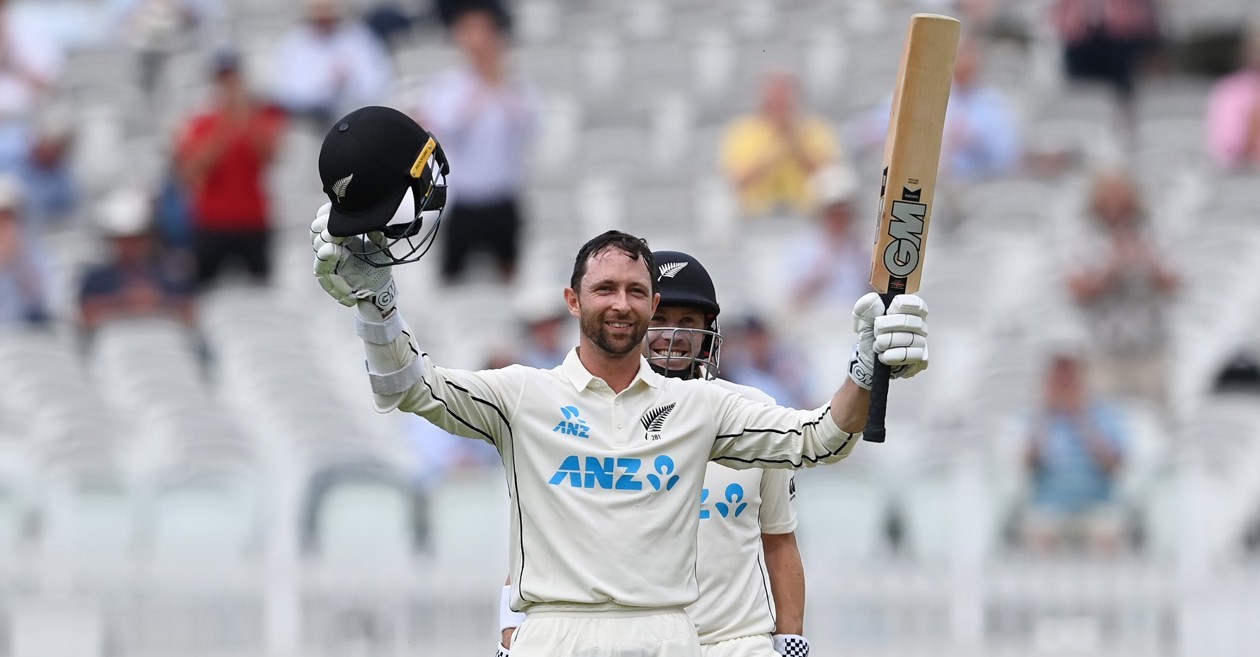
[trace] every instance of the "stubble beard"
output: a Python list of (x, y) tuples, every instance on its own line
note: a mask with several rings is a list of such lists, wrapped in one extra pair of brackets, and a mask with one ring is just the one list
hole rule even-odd
[(613, 338), (609, 335), (604, 324), (605, 317), (591, 316), (583, 316), (580, 323), (583, 334), (597, 347), (606, 353), (613, 356), (623, 356), (637, 350), (641, 351), (644, 339), (648, 330), (647, 322), (640, 322), (631, 317), (624, 318), (635, 326), (629, 339), (623, 342)]

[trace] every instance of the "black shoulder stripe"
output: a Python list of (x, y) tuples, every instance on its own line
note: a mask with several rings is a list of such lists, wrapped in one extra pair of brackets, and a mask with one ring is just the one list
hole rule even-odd
[[(843, 452), (853, 440), (855, 434), (845, 432), (847, 437), (838, 450), (832, 451), (815, 458), (802, 458), (800, 462), (790, 459), (769, 459), (757, 458), (749, 459), (731, 456), (726, 456), (713, 459), (714, 462), (728, 462), (752, 464), (760, 463), (767, 464), (778, 464), (787, 463), (798, 469), (806, 462), (817, 463), (822, 460)], [(802, 434), (801, 430), (795, 429), (788, 430), (776, 429), (757, 429), (747, 428), (737, 433), (716, 436), (715, 440), (732, 439), (748, 434), (767, 433), (784, 435), (789, 434)], [(830, 404), (822, 412), (818, 419), (804, 424), (804, 427), (814, 426), (820, 423), (830, 410)]]
[[(426, 379), (422, 378), (431, 397), (446, 408), (447, 413), (459, 422), (473, 431), (485, 437), (492, 444), (499, 445), (489, 431), (475, 425), (455, 412), (443, 398), (436, 393)], [(464, 393), (473, 401), (490, 407), (500, 419), (510, 434), (511, 426), (504, 412), (494, 403), (471, 394), (467, 389), (448, 379), (444, 379), (449, 387)], [(420, 357), (428, 357), (423, 352)]]

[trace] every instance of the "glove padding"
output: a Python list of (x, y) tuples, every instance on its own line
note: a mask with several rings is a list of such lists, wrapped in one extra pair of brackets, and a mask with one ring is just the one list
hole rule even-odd
[(926, 303), (917, 295), (899, 295), (894, 298), (886, 312), (878, 293), (871, 292), (859, 299), (854, 308), (854, 329), (859, 336), (850, 365), (850, 375), (859, 386), (870, 390), (873, 375), (875, 354), (879, 355), (880, 361), (889, 366), (892, 378), (910, 378), (928, 367), (929, 358), (926, 340), (927, 330), (926, 319), (928, 311)]
[(393, 309), (396, 299), (396, 289), (390, 266), (391, 262), (381, 250), (385, 247), (385, 237), (377, 231), (366, 236), (334, 237), (326, 230), (331, 203), (326, 203), (319, 209), (311, 227), (312, 247), (315, 253), (314, 274), (323, 289), (342, 305), (353, 306), (360, 301), (370, 302), (384, 317)]
[(495, 657), (510, 657), (510, 650), (504, 646), (500, 643), (497, 648), (495, 655)]
[(791, 634), (776, 634), (772, 637), (774, 651), (785, 657), (808, 657), (810, 646), (809, 641), (803, 636)]

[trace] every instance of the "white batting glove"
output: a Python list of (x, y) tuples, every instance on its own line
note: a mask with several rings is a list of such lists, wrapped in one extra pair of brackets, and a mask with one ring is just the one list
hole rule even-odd
[(776, 652), (785, 657), (808, 657), (810, 646), (809, 641), (803, 636), (792, 634), (774, 634), (772, 638), (773, 642), (773, 648)]
[(496, 651), (496, 657), (510, 657), (510, 650), (501, 644), (499, 644)]
[(850, 365), (850, 376), (861, 388), (870, 389), (872, 383), (874, 358), (878, 353), (880, 361), (891, 367), (892, 378), (910, 378), (928, 367), (929, 356), (926, 342), (927, 330), (926, 319), (928, 311), (926, 303), (916, 295), (897, 295), (886, 312), (879, 295), (871, 292), (859, 299), (854, 308), (854, 329), (859, 338)]
[[(366, 302), (376, 309), (382, 317), (388, 315), (395, 305), (397, 291), (389, 264), (390, 260), (382, 253), (371, 253), (379, 250), (385, 244), (381, 233), (372, 233), (367, 236), (334, 237), (326, 230), (331, 203), (326, 203), (319, 209), (311, 227), (312, 246), (315, 253), (314, 274), (323, 289), (341, 304), (354, 307), (358, 302)], [(381, 266), (373, 266), (360, 259), (365, 258)]]

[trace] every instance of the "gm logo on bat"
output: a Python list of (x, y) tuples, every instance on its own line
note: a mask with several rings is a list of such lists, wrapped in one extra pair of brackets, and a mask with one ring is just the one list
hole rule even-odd
[[(892, 203), (888, 234), (893, 238), (886, 247), (883, 256), (884, 265), (891, 275), (904, 278), (912, 274), (919, 265), (923, 231), (928, 208), (925, 204), (910, 201), (898, 200)], [(904, 195), (909, 196), (911, 191), (906, 189)], [(913, 197), (918, 197), (917, 190)]]

